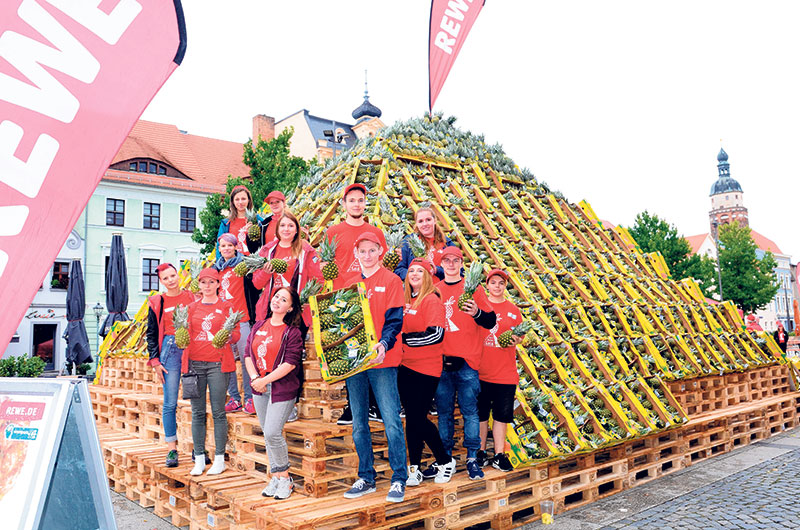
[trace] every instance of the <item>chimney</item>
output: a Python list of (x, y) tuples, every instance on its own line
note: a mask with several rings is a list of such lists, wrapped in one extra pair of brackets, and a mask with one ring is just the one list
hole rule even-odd
[(275, 118), (261, 114), (260, 114), (253, 117), (253, 129), (252, 138), (254, 146), (255, 147), (259, 137), (267, 142), (275, 138)]

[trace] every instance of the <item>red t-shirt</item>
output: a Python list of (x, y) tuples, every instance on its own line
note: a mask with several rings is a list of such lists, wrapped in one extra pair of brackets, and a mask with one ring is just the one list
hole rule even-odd
[(251, 344), (251, 350), (256, 367), (260, 376), (263, 376), (272, 371), (281, 345), (283, 334), (286, 328), (286, 324), (274, 325), (268, 321), (254, 333)]
[(277, 231), (278, 221), (277, 216), (273, 215), (271, 220), (265, 228), (264, 237), (265, 244), (270, 242), (276, 239), (278, 239), (277, 235)]
[(437, 245), (434, 245), (431, 239), (425, 238), (426, 246), (431, 245), (426, 258), (430, 261), (434, 263), (434, 265), (438, 267), (441, 266), (441, 258), (442, 252), (447, 245), (443, 242)]
[(291, 247), (284, 248), (277, 244), (273, 253), (272, 259), (281, 259), (287, 262), (287, 269), (285, 273), (281, 274), (273, 273), (273, 289), (283, 286), (289, 286), (297, 264), (297, 258), (293, 257)]
[(496, 305), (487, 299), (490, 308), (496, 313), (497, 323), (488, 333), (485, 337), (482, 358), (479, 371), (479, 379), (483, 381), (500, 384), (517, 384), (519, 379), (516, 364), (516, 346), (501, 348), (497, 346), (497, 337), (508, 330), (522, 322), (522, 316), (520, 311), (514, 304), (507, 300)]
[(162, 316), (164, 335), (174, 335), (175, 331), (173, 318), (175, 306), (182, 305), (187, 306), (195, 301), (195, 296), (189, 291), (183, 290), (176, 297), (169, 296), (165, 293), (162, 294), (163, 312)]
[(354, 278), (359, 282), (361, 274), (360, 265), (356, 259), (354, 245), (358, 236), (365, 232), (372, 232), (376, 234), (382, 246), (384, 254), (387, 246), (383, 232), (377, 228), (367, 223), (357, 227), (342, 222), (329, 228), (326, 234), (327, 239), (331, 241), (336, 237), (337, 243), (335, 258), (339, 271), (337, 279), (333, 281), (333, 289), (337, 290), (352, 284)]
[(220, 280), (219, 297), (223, 300), (230, 302), (233, 306), (235, 311), (243, 312), (245, 316), (244, 320), (248, 320), (248, 313), (243, 284), (243, 278), (235, 274), (233, 267), (227, 267), (220, 272)]
[(237, 239), (236, 249), (246, 255), (249, 255), (249, 250), (247, 246), (247, 230), (244, 228), (247, 223), (246, 218), (237, 218), (229, 223), (229, 233), (235, 235)]
[[(370, 311), (375, 328), (376, 334), (380, 340), (385, 320), (385, 314), (388, 308), (403, 308), (405, 304), (403, 288), (403, 284), (397, 275), (380, 265), (378, 270), (368, 278), (362, 278), (360, 274), (350, 282), (350, 285), (360, 282), (365, 284), (366, 293), (369, 303)], [(401, 337), (398, 333), (394, 347), (386, 352), (385, 361), (376, 368), (395, 367), (399, 366), (402, 354)]]
[[(406, 303), (403, 318), (402, 333), (423, 332), (430, 326), (445, 328), (445, 309), (439, 296), (434, 293), (430, 293), (423, 299), (415, 309), (411, 303)], [(441, 377), (443, 366), (443, 360), (444, 350), (442, 342), (433, 345), (413, 347), (402, 343), (402, 357), (401, 364), (406, 367), (419, 373), (436, 377)]]
[[(435, 286), (440, 292), (445, 310), (446, 328), (443, 342), (444, 354), (450, 356), (463, 357), (472, 369), (479, 370), (483, 351), (483, 343), (486, 330), (478, 325), (472, 317), (458, 308), (458, 299), (464, 291), (464, 282), (463, 277), (458, 283), (448, 284), (444, 281), (438, 282)], [(473, 297), (479, 308), (486, 313), (492, 311), (482, 287), (479, 286)]]
[(226, 345), (218, 349), (213, 346), (211, 342), (215, 333), (219, 331), (233, 306), (228, 302), (219, 299), (215, 304), (205, 304), (199, 301), (192, 303), (189, 307), (189, 323), (190, 343), (186, 350), (190, 360), (213, 362), (222, 362), (223, 354), (232, 350), (230, 344), (237, 341), (239, 337), (239, 326), (236, 326), (231, 334), (231, 338)]

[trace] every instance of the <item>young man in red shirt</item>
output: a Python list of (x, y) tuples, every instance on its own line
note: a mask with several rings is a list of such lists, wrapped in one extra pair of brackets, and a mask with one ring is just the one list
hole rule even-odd
[(390, 466), (393, 472), (389, 491), (385, 500), (392, 502), (403, 502), (407, 477), (405, 436), (400, 418), (400, 404), (397, 383), (397, 375), (402, 353), (399, 337), (402, 329), (404, 300), (403, 284), (395, 274), (382, 266), (381, 260), (384, 250), (378, 237), (370, 231), (363, 231), (355, 241), (356, 256), (360, 267), (360, 276), (351, 280), (351, 285), (360, 282), (364, 283), (372, 317), (379, 340), (375, 347), (377, 355), (372, 368), (347, 378), (346, 383), (353, 416), (353, 439), (359, 459), (358, 479), (344, 495), (348, 499), (357, 498), (376, 491), (372, 439), (369, 427), (369, 389), (373, 391), (384, 422), (387, 440)]
[(480, 423), (481, 448), (477, 457), (479, 463), (486, 462), (486, 445), (488, 434), (488, 421), (491, 412), (493, 423), (492, 432), (495, 451), (495, 455), (491, 461), (492, 466), (503, 471), (509, 471), (513, 469), (504, 451), (505, 445), (507, 424), (513, 421), (514, 396), (519, 378), (516, 366), (516, 347), (521, 341), (522, 337), (515, 337), (513, 345), (503, 348), (498, 345), (497, 337), (522, 322), (521, 312), (514, 304), (505, 299), (505, 291), (509, 276), (503, 270), (495, 269), (487, 274), (487, 299), (489, 306), (496, 314), (496, 323), (490, 330), (484, 341), (482, 357), (479, 370), (481, 389), (478, 399), (478, 411)]
[[(489, 305), (482, 287), (478, 288), (473, 296), (466, 304), (463, 311), (458, 308), (458, 299), (464, 291), (464, 280), (461, 274), (463, 263), (463, 253), (457, 246), (446, 246), (441, 255), (441, 265), (445, 278), (435, 285), (440, 293), (445, 308), (446, 324), (443, 344), (444, 356), (444, 367), (435, 396), (438, 412), (438, 430), (446, 451), (451, 454), (454, 447), (454, 412), (456, 395), (464, 423), (464, 438), (463, 445), (467, 450), (467, 471), (471, 480), (483, 478), (484, 474), (476, 459), (480, 448), (480, 428), (478, 412), (478, 396), (480, 392), (479, 370), (483, 351), (483, 338), (487, 330), (492, 329), (496, 323), (496, 315)], [(432, 467), (422, 472), (425, 478), (435, 478), (437, 470)]]

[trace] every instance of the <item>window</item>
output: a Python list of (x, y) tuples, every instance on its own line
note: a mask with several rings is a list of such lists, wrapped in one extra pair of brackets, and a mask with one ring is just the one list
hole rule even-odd
[(147, 172), (147, 162), (139, 162), (138, 164), (139, 168), (139, 172)]
[(159, 230), (160, 226), (160, 204), (145, 202), (143, 208), (143, 228), (146, 229)]
[(107, 203), (106, 210), (106, 226), (124, 226), (124, 221), (125, 205), (124, 200), (112, 199), (108, 198), (106, 202)]
[(106, 255), (104, 259), (104, 263), (103, 282), (104, 287), (105, 285), (105, 278), (107, 277), (110, 259), (110, 255)]
[(137, 171), (138, 165), (136, 162), (131, 162), (129, 166), (130, 171)]
[(51, 282), (51, 288), (56, 289), (67, 289), (69, 280), (69, 263), (65, 262), (60, 262), (56, 261), (53, 266), (53, 272)]
[(159, 289), (158, 275), (156, 270), (160, 263), (159, 259), (144, 258), (142, 262), (142, 291), (146, 292)]
[(190, 207), (180, 206), (180, 232), (191, 233), (195, 230), (196, 224), (196, 208)]
[(129, 164), (129, 170), (135, 172), (165, 175), (167, 174), (167, 168), (163, 165), (150, 161), (130, 161)]
[(157, 173), (157, 164), (150, 162), (149, 165), (149, 173), (153, 173), (153, 174)]
[(158, 174), (161, 175), (166, 175), (166, 167), (162, 166), (158, 166)]

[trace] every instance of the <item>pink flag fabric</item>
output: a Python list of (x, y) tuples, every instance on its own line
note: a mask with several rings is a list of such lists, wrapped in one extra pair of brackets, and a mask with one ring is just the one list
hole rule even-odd
[(182, 61), (187, 41), (180, 0), (6, 0), (0, 4), (0, 291), (4, 310), (0, 323), (0, 355), (4, 351), (47, 272), (117, 150), (153, 96)]

